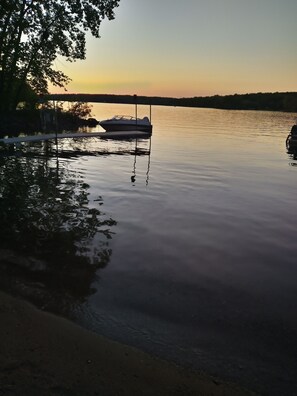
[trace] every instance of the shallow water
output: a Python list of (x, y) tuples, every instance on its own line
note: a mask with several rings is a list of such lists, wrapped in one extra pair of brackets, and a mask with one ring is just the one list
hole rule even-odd
[[(59, 142), (58, 153), (52, 145), (35, 144), (1, 157), (1, 211), (6, 227), (0, 247), (15, 254), (14, 259), (6, 260), (5, 273), (11, 275), (1, 283), (49, 309), (64, 314), (93, 330), (165, 358), (241, 384), (269, 395), (293, 395), (296, 388), (296, 302), (297, 298), (296, 231), (297, 161), (285, 150), (285, 139), (297, 115), (276, 112), (232, 111), (204, 109), (152, 107), (153, 134), (151, 140), (133, 141), (102, 141), (95, 139)], [(134, 114), (134, 106), (94, 104), (93, 112), (98, 120), (117, 114)], [(35, 259), (20, 269), (18, 258), (25, 253)], [(139, 106), (138, 115), (147, 115), (148, 107)], [(12, 238), (18, 239), (18, 249), (10, 243)], [(11, 218), (3, 216), (8, 207)]]

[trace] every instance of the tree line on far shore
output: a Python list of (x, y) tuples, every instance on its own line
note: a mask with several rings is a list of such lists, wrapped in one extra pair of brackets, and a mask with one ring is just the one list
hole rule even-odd
[(223, 109), (258, 110), (288, 111), (297, 112), (297, 92), (254, 93), (248, 94), (239, 94), (223, 96), (219, 95), (205, 97), (179, 98), (138, 96), (134, 95), (112, 95), (72, 94), (50, 95), (48, 91), (48, 84), (64, 88), (71, 79), (60, 70), (57, 70), (55, 61), (57, 57), (71, 62), (85, 59), (86, 53), (86, 35), (90, 34), (95, 37), (99, 37), (101, 22), (105, 19), (113, 20), (115, 16), (114, 9), (119, 6), (120, 0), (59, 0), (35, 1), (23, 0), (17, 1), (1, 0), (0, 5), (0, 116), (5, 116), (9, 113), (13, 114), (20, 105), (24, 108), (32, 110), (38, 108), (43, 99), (54, 99), (63, 101), (88, 102), (132, 103), (177, 106), (218, 108)]
[(92, 94), (56, 94), (46, 95), (45, 99), (50, 100), (84, 102), (116, 103), (129, 104), (145, 104), (170, 106), (193, 107), (244, 110), (261, 110), (274, 111), (297, 112), (297, 92), (277, 92), (273, 93), (260, 93), (238, 94), (222, 96), (218, 95), (203, 97), (180, 98), (164, 97), (156, 97), (129, 95)]

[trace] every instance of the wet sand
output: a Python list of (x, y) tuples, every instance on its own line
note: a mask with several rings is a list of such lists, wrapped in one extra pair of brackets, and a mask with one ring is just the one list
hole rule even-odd
[(84, 329), (63, 318), (41, 311), (28, 303), (7, 295), (0, 292), (0, 395), (60, 396), (65, 395), (77, 396), (98, 395), (102, 396), (117, 395), (152, 395), (156, 396), (177, 395), (214, 395), (218, 396), (227, 395), (251, 395), (252, 393), (204, 375), (185, 370), (167, 362), (162, 361), (138, 350), (107, 339)]

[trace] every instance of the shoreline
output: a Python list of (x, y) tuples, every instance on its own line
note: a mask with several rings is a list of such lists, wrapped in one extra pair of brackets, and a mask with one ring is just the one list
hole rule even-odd
[(75, 102), (111, 103), (124, 104), (155, 105), (175, 107), (202, 108), (208, 108), (226, 110), (268, 111), (293, 112), (297, 112), (296, 102), (297, 92), (260, 92), (256, 93), (249, 93), (237, 94), (204, 96), (186, 97), (167, 97), (151, 96), (116, 94), (97, 94), (75, 93), (52, 93), (47, 95), (42, 99), (51, 100)]
[(162, 396), (171, 395), (239, 396), (256, 395), (250, 391), (240, 388), (234, 384), (225, 383), (206, 375), (181, 368), (172, 363), (163, 361), (137, 349), (111, 340), (82, 328), (68, 320), (40, 310), (27, 302), (8, 295), (0, 291), (0, 346), (1, 350), (0, 359), (0, 395), (57, 395), (69, 395), (76, 396), (99, 395), (103, 396), (116, 395), (158, 395)]
[(52, 132), (53, 133), (58, 132), (60, 133), (68, 130), (73, 131), (77, 131), (82, 127), (95, 127), (98, 125), (98, 121), (94, 118), (84, 118), (78, 115), (72, 114), (66, 111), (60, 111), (56, 112), (52, 109), (46, 110), (35, 109), (31, 110), (17, 110), (4, 114), (0, 114), (1, 121), (0, 130), (0, 137), (10, 136), (9, 137), (17, 136), (20, 134), (25, 134), (25, 135), (43, 132), (44, 134)]

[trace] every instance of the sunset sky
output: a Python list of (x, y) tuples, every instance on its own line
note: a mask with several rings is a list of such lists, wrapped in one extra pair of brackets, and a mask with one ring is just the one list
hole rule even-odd
[[(185, 97), (258, 92), (297, 91), (297, 26), (296, 22), (297, 8), (297, 0), (132, 0), (121, 0), (114, 21), (104, 21), (101, 28), (101, 38), (97, 39), (87, 36), (87, 60), (70, 63), (62, 59), (57, 59), (55, 65), (74, 80), (67, 87), (68, 92), (93, 93), (128, 94)], [(50, 92), (62, 92), (58, 88), (53, 87)]]

